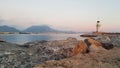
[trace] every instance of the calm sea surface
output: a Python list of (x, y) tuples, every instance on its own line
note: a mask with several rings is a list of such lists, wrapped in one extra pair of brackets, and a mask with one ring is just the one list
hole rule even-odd
[(51, 34), (45, 33), (43, 34), (0, 34), (0, 38), (8, 42), (20, 44), (24, 44), (24, 43), (36, 41), (47, 40), (47, 41), (54, 40), (64, 40), (68, 38), (69, 37), (73, 37), (79, 39), (84, 39), (80, 37), (80, 34)]

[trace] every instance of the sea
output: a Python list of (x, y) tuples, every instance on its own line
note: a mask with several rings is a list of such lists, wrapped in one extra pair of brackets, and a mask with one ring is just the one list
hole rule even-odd
[(19, 44), (23, 44), (29, 42), (39, 41), (44, 40), (48, 41), (57, 40), (64, 40), (68, 38), (68, 37), (72, 37), (77, 39), (80, 40), (85, 39), (79, 36), (83, 33), (72, 34), (60, 33), (42, 33), (40, 34), (0, 34), (0, 39), (4, 40), (11, 43)]

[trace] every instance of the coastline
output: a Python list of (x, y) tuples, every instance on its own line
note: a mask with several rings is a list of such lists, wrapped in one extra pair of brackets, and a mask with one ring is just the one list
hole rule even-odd
[[(120, 66), (120, 58), (119, 54), (120, 49), (120, 45), (119, 40), (120, 42), (120, 36), (112, 36), (112, 37), (107, 35), (105, 36), (102, 35), (96, 38), (86, 38), (87, 42), (84, 41), (86, 40), (78, 40), (75, 38), (68, 38), (65, 40), (46, 41), (40, 41), (30, 42), (23, 45), (14, 44), (6, 42), (0, 42), (0, 60), (1, 58), (0, 64), (1, 62), (0, 66), (1, 68), (8, 67), (13, 67), (30, 68), (60, 68), (58, 67), (65, 68), (77, 68), (82, 67), (80, 68), (85, 68), (86, 66), (92, 68), (99, 67), (106, 68), (110, 67), (119, 68)], [(112, 41), (114, 42), (111, 42)]]
[(1, 33), (0, 38), (6, 41), (11, 43), (22, 44), (29, 42), (38, 41), (46, 40), (49, 41), (60, 40), (64, 40), (69, 37), (74, 37), (78, 39), (82, 39), (83, 38), (79, 37), (79, 34), (70, 34), (62, 33), (58, 34), (54, 33), (43, 33), (39, 34), (2, 34)]

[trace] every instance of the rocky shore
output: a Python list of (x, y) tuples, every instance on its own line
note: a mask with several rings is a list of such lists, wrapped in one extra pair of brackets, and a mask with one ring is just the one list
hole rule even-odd
[(43, 41), (29, 42), (22, 45), (14, 44), (3, 41), (0, 42), (0, 68), (88, 68), (86, 67), (93, 68), (120, 68), (120, 35), (101, 35), (95, 38), (89, 37), (83, 40), (77, 40), (76, 38), (72, 38), (70, 37), (65, 40)]

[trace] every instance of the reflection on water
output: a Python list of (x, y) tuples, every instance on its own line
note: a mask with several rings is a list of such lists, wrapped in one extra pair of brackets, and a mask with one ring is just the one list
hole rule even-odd
[(2, 35), (1, 33), (0, 38), (6, 40), (8, 42), (20, 44), (23, 44), (27, 42), (38, 41), (45, 40), (49, 40), (47, 41), (52, 40), (63, 40), (69, 37), (74, 37), (78, 39), (82, 39), (80, 36), (80, 34), (6, 34)]

